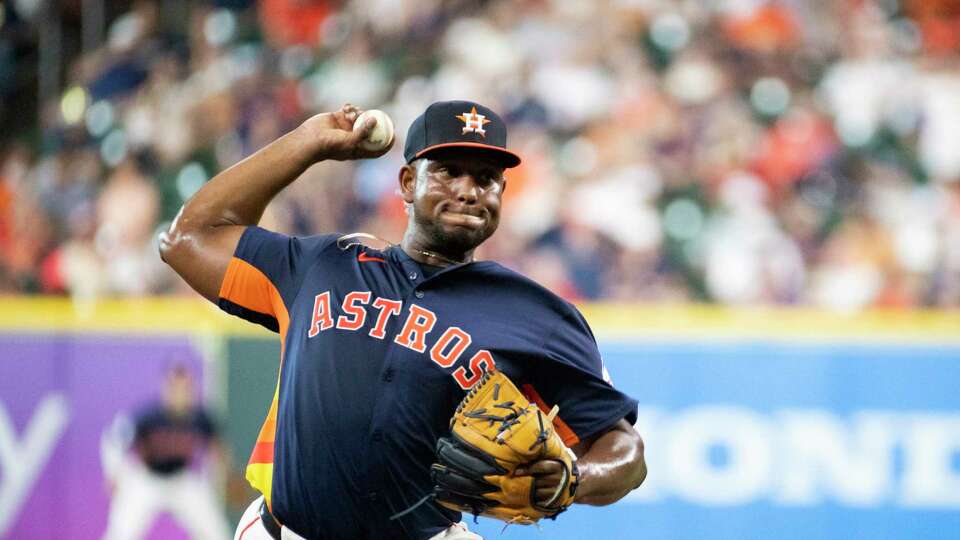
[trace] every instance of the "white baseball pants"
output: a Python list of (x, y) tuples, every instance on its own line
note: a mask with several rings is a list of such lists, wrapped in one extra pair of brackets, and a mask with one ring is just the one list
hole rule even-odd
[[(260, 507), (263, 501), (262, 496), (252, 502), (248, 507), (241, 518), (233, 540), (273, 540), (260, 521)], [(484, 540), (481, 536), (469, 531), (465, 523), (461, 522), (453, 525), (446, 529), (428, 540)], [(301, 536), (282, 526), (281, 533), (281, 540), (306, 540)]]
[(149, 471), (138, 459), (128, 459), (116, 473), (116, 487), (112, 498), (109, 518), (104, 540), (141, 540), (159, 513), (170, 512), (176, 521), (196, 540), (226, 540), (229, 536), (229, 527), (211, 486), (206, 480), (188, 469), (169, 476), (160, 476)]

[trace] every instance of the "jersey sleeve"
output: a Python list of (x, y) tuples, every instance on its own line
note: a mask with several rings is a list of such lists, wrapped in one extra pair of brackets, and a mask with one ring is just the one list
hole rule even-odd
[(305, 237), (293, 237), (269, 231), (252, 225), (244, 231), (226, 271), (219, 293), (218, 305), (222, 310), (263, 326), (275, 332), (280, 332), (288, 323), (288, 306), (292, 303), (307, 271), (320, 257), (324, 249), (334, 244), (336, 240), (336, 235), (328, 235)]
[(206, 439), (212, 439), (218, 436), (218, 428), (216, 423), (208, 412), (201, 408), (196, 410), (195, 427), (198, 433)]
[(615, 389), (608, 380), (595, 339), (588, 325), (579, 312), (570, 306), (570, 311), (565, 313), (544, 344), (547, 362), (530, 377), (530, 383), (523, 386), (526, 394), (543, 409), (547, 411), (555, 405), (559, 405), (559, 414), (554, 425), (568, 447), (611, 429), (621, 419), (625, 419), (632, 424), (636, 422), (638, 401)]
[(134, 434), (133, 441), (136, 445), (140, 443), (146, 438), (149, 433), (157, 425), (157, 417), (156, 412), (152, 409), (145, 409), (137, 412), (134, 421)]

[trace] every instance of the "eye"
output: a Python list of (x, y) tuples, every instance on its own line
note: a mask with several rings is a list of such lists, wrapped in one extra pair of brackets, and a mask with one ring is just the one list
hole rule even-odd
[(444, 167), (448, 176), (452, 178), (456, 178), (462, 176), (463, 172), (462, 168), (456, 165), (446, 165)]
[(481, 173), (479, 178), (482, 184), (488, 186), (498, 182), (501, 177), (498, 173), (492, 170), (486, 170)]

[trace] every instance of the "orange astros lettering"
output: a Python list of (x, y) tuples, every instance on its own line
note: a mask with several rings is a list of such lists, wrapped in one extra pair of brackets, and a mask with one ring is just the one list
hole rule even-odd
[(327, 291), (316, 296), (315, 299), (308, 337), (314, 337), (321, 331), (326, 330), (333, 326), (333, 320), (330, 311), (330, 293)]
[(409, 315), (400, 333), (395, 337), (395, 342), (401, 345), (421, 353), (425, 351), (426, 347), (425, 340), (426, 334), (432, 330), (436, 322), (436, 315), (431, 311), (411, 303), (409, 310)]
[(447, 368), (452, 366), (463, 352), (471, 343), (471, 336), (460, 328), (455, 326), (447, 329), (431, 349), (430, 354), (433, 361), (442, 367)]
[(389, 317), (395, 315), (399, 314), (402, 308), (402, 302), (378, 297), (373, 303), (373, 307), (378, 308), (380, 312), (377, 318), (374, 328), (370, 331), (369, 335), (378, 339), (384, 339), (385, 335), (385, 328)]
[(342, 314), (337, 320), (337, 328), (355, 331), (362, 327), (365, 322), (367, 314), (366, 309), (355, 304), (359, 303), (364, 304), (369, 303), (372, 293), (368, 291), (364, 292), (354, 291), (345, 296), (341, 309), (342, 311), (352, 316), (352, 319)]
[[(437, 315), (432, 311), (416, 304), (409, 304), (407, 315), (399, 331), (394, 330), (393, 341), (403, 347), (421, 353), (426, 353), (432, 362), (449, 373), (460, 387), (467, 390), (476, 384), (485, 372), (495, 367), (494, 358), (488, 350), (477, 350), (469, 360), (454, 368), (460, 359), (473, 342), (472, 336), (465, 330), (456, 326), (449, 326), (431, 343), (428, 351), (428, 334), (438, 335), (432, 331), (439, 321)], [(356, 331), (367, 326), (369, 308), (374, 308), (377, 312), (368, 335), (373, 338), (385, 340), (387, 326), (391, 318), (401, 315), (404, 303), (400, 300), (394, 300), (373, 296), (371, 291), (355, 291), (347, 293), (341, 303), (335, 300), (340, 294), (325, 291), (315, 296), (311, 316), (311, 324), (307, 332), (308, 338), (313, 338), (332, 328), (339, 330)], [(357, 258), (362, 261), (379, 260), (361, 253)]]

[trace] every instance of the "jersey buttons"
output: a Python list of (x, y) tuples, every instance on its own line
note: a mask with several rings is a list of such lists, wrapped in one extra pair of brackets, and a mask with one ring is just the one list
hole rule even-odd
[(386, 382), (390, 382), (392, 381), (394, 376), (394, 372), (392, 368), (388, 368), (384, 373), (383, 376), (383, 381)]
[(411, 272), (408, 276), (410, 280), (416, 280), (418, 276), (419, 275), (415, 272)]
[(425, 293), (423, 291), (417, 290), (414, 294), (416, 298), (421, 299), (425, 296)]
[(384, 439), (383, 438), (382, 432), (378, 431), (374, 431), (370, 439), (374, 442), (380, 442)]

